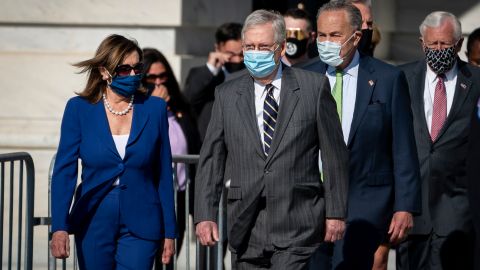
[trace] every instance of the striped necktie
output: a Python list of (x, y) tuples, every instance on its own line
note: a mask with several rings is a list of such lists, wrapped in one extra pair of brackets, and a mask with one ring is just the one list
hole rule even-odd
[(267, 92), (264, 103), (263, 116), (263, 122), (264, 126), (263, 130), (264, 144), (264, 152), (267, 157), (273, 140), (273, 136), (275, 128), (278, 111), (278, 105), (274, 98), (273, 93), (275, 87), (271, 84), (267, 84), (265, 88)]
[(342, 120), (342, 109), (343, 81), (343, 74), (341, 70), (336, 70), (336, 81), (333, 89), (332, 94), (336, 102), (337, 107), (337, 111), (340, 119), (340, 123)]

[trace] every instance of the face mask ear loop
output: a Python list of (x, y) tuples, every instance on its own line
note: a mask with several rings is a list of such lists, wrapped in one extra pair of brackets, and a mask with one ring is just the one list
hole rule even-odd
[(109, 76), (109, 79), (108, 77), (107, 82), (108, 86), (110, 86), (112, 82), (113, 77), (107, 69), (105, 67), (105, 70)]

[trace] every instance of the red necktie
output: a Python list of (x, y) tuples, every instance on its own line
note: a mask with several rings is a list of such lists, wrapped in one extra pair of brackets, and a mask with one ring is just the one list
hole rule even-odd
[(446, 90), (444, 82), (444, 76), (445, 75), (441, 74), (437, 76), (437, 83), (435, 89), (433, 108), (432, 122), (431, 129), (431, 138), (433, 142), (436, 140), (445, 121), (447, 116), (447, 101)]

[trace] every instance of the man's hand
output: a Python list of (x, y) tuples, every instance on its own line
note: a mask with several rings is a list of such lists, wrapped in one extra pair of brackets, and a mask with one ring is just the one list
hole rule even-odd
[(228, 53), (224, 53), (216, 51), (214, 52), (210, 52), (208, 58), (207, 63), (216, 68), (219, 68), (223, 66), (225, 62), (228, 62), (232, 55)]
[(61, 259), (69, 257), (70, 253), (70, 249), (69, 236), (68, 232), (64, 231), (57, 231), (53, 233), (51, 243), (51, 251), (52, 255), (56, 258)]
[(408, 233), (413, 227), (413, 217), (411, 213), (403, 211), (399, 211), (394, 213), (389, 229), (388, 233), (390, 236), (390, 243), (395, 244), (397, 244), (404, 240), (408, 235)]
[(327, 242), (333, 242), (342, 239), (345, 231), (345, 223), (343, 220), (339, 219), (326, 219), (326, 231), (324, 241)]
[(196, 225), (196, 233), (197, 237), (202, 245), (206, 245), (211, 246), (215, 245), (216, 242), (219, 241), (219, 236), (218, 227), (216, 223), (211, 221), (202, 221)]
[(174, 239), (165, 238), (163, 242), (162, 261), (163, 264), (169, 264), (171, 260), (171, 258), (174, 254), (175, 250), (175, 243)]

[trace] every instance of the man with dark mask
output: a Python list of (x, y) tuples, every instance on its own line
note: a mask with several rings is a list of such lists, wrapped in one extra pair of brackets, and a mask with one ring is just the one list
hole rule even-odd
[(468, 148), (467, 142), (470, 134), (470, 121), (480, 94), (480, 74), (479, 70), (460, 60), (458, 54), (463, 42), (461, 23), (452, 13), (436, 11), (429, 14), (419, 27), (421, 35), (420, 42), (425, 55), (425, 59), (401, 66), (408, 80), (413, 120), (422, 184), (422, 214), (414, 218), (414, 226), (405, 242), (401, 243), (397, 250), (397, 269), (472, 269), (474, 236), (468, 198), (468, 188), (466, 176), (466, 160)]
[(214, 91), (216, 86), (231, 78), (233, 73), (244, 69), (241, 36), (242, 25), (238, 23), (225, 23), (218, 28), (215, 34), (216, 41), (215, 46), (215, 51), (210, 53), (206, 64), (201, 66), (192, 68), (187, 75), (185, 89), (184, 93), (186, 98), (193, 107), (193, 111), (197, 118), (199, 132), (202, 143), (210, 119), (214, 97)]
[(372, 42), (373, 34), (374, 32), (373, 17), (371, 9), (371, 0), (351, 0), (351, 3), (360, 10), (362, 17), (362, 37), (359, 44), (358, 48), (359, 52), (371, 56), (373, 56), (375, 46)]
[(284, 14), (284, 18), (286, 26), (286, 45), (285, 56), (281, 58), (283, 63), (289, 66), (297, 66), (302, 63), (303, 63), (309, 59), (308, 54), (308, 49), (310, 45), (314, 44), (316, 36), (309, 18), (309, 14), (305, 11), (301, 9), (290, 9)]

